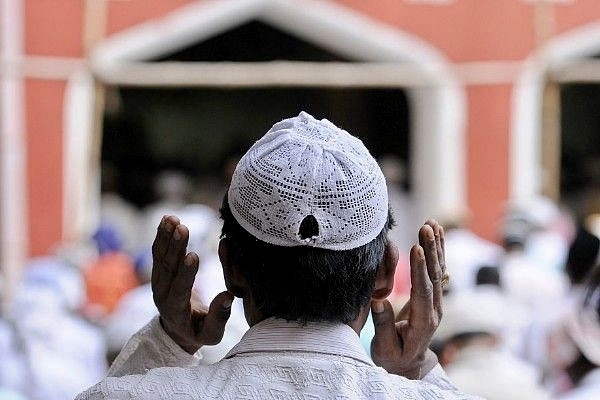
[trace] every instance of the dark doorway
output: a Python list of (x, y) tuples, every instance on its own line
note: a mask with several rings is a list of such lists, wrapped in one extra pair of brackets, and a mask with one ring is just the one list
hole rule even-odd
[(592, 213), (600, 213), (600, 84), (569, 84), (561, 86), (561, 126), (562, 138), (561, 161), (561, 199), (581, 218)]
[(104, 131), (103, 160), (116, 166), (121, 177), (118, 190), (126, 199), (141, 207), (153, 200), (152, 181), (155, 174), (165, 169), (180, 169), (194, 178), (221, 178), (228, 161), (242, 154), (250, 145), (267, 131), (274, 122), (296, 115), (302, 110), (309, 112), (317, 119), (326, 118), (362, 139), (376, 158), (390, 153), (410, 163), (408, 106), (406, 96), (401, 90), (378, 89), (323, 89), (305, 88), (224, 90), (206, 89), (155, 89), (121, 88), (122, 108), (118, 118), (107, 118)]
[(223, 61), (256, 62), (279, 60), (298, 61), (353, 61), (328, 51), (306, 41), (258, 21), (250, 21), (244, 24), (183, 49), (179, 49), (152, 60), (155, 61), (203, 61), (216, 62)]

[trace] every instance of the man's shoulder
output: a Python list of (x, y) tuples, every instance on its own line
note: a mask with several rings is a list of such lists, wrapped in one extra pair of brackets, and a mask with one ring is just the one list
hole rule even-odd
[(76, 400), (115, 399), (125, 398), (134, 399), (168, 398), (205, 399), (228, 397), (233, 398), (269, 398), (275, 395), (279, 398), (294, 398), (300, 395), (318, 398), (327, 398), (337, 396), (359, 399), (400, 399), (404, 398), (425, 399), (460, 399), (460, 394), (429, 382), (412, 380), (389, 374), (381, 368), (359, 362), (332, 356), (314, 357), (314, 355), (288, 354), (283, 356), (274, 354), (249, 354), (222, 360), (212, 365), (181, 368), (177, 367), (166, 367), (153, 369), (142, 375), (130, 375), (118, 378), (108, 378), (79, 396)]
[(201, 388), (210, 375), (208, 366), (198, 366), (194, 367), (164, 367), (151, 369), (143, 374), (135, 374), (116, 377), (108, 377), (77, 396), (76, 400), (115, 399), (142, 399), (163, 398), (177, 399), (177, 393), (181, 394), (188, 393), (187, 399), (194, 398), (205, 398), (192, 396), (200, 385)]

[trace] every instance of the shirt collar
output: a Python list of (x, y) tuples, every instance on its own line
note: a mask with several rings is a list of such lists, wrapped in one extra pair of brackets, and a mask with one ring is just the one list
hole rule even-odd
[(375, 365), (364, 349), (356, 332), (346, 324), (325, 322), (301, 324), (296, 322), (275, 318), (268, 318), (251, 327), (244, 335), (238, 344), (232, 348), (225, 358), (229, 358), (244, 353), (267, 352), (279, 352), (283, 351), (320, 353), (345, 357), (349, 357), (369, 365)]

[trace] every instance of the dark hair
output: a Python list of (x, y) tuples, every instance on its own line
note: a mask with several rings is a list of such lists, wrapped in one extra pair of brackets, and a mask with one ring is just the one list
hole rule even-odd
[(444, 346), (451, 343), (459, 347), (463, 347), (467, 345), (473, 341), (477, 339), (484, 338), (492, 338), (496, 336), (492, 333), (481, 331), (474, 331), (472, 332), (467, 332), (459, 333), (448, 338)]
[(349, 250), (336, 251), (305, 246), (289, 247), (273, 245), (257, 239), (240, 226), (232, 214), (225, 194), (220, 212), (223, 220), (222, 236), (228, 243), (230, 262), (235, 265), (246, 280), (256, 305), (263, 317), (276, 317), (305, 323), (309, 321), (326, 321), (347, 323), (357, 318), (360, 308), (368, 303), (373, 292), (377, 269), (384, 257), (388, 230), (394, 225), (390, 211), (386, 225), (375, 239), (365, 245)]
[(478, 270), (476, 276), (476, 285), (492, 285), (500, 287), (502, 286), (499, 272), (498, 267), (489, 265), (482, 265)]

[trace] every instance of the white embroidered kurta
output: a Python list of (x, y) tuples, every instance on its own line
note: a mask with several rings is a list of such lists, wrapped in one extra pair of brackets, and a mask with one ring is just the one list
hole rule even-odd
[(271, 318), (254, 325), (223, 360), (211, 365), (195, 365), (199, 359), (186, 353), (166, 335), (156, 317), (129, 341), (109, 371), (109, 377), (78, 396), (77, 400), (110, 399), (397, 399), (463, 399), (472, 397), (458, 392), (438, 364), (421, 382), (394, 375), (374, 365), (364, 350), (355, 332), (348, 325), (325, 323), (301, 325)]

